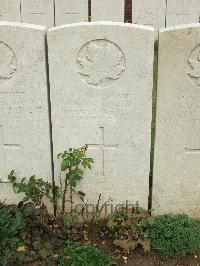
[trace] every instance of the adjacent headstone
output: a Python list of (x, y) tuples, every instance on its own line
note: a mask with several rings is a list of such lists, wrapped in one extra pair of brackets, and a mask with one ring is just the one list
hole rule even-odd
[(168, 0), (167, 3), (166, 21), (166, 25), (168, 26), (172, 26), (184, 24), (195, 23), (199, 23), (200, 13), (200, 1), (198, 0), (189, 0), (191, 1), (185, 0)]
[(79, 22), (83, 22), (88, 21), (88, 0), (67, 0), (69, 1), (63, 0), (55, 0), (55, 25), (57, 26), (72, 23)]
[(0, 0), (0, 21), (6, 21), (21, 22), (20, 13), (20, 0)]
[[(47, 179), (51, 180), (51, 165), (50, 146), (47, 90), (45, 52), (45, 46), (44, 42), (45, 34), (45, 27), (23, 24), (0, 22), (0, 181), (6, 181), (7, 177), (11, 170), (15, 170), (17, 176), (21, 178), (25, 176), (28, 177), (35, 175), (39, 178)], [(16, 203), (16, 197), (11, 194), (11, 186), (0, 184), (0, 201), (7, 200), (6, 203)]]
[(132, 23), (144, 25), (149, 26), (151, 26), (157, 29), (163, 27), (165, 27), (165, 20), (166, 4), (166, 0), (133, 0), (132, 5)]
[(124, 22), (125, 6), (125, 0), (91, 0), (91, 21), (107, 21), (120, 22)]
[(95, 162), (93, 169), (88, 172), (81, 183), (80, 189), (88, 194), (91, 203), (96, 204), (100, 193), (103, 201), (111, 197), (114, 204), (127, 201), (134, 203), (138, 200), (140, 205), (147, 208), (149, 185), (150, 152), (151, 132), (151, 105), (152, 83), (153, 51), (154, 34), (153, 29), (146, 27), (120, 23), (104, 22), (81, 23), (48, 30), (48, 37), (51, 95), (53, 136), (55, 165), (55, 176), (59, 177), (60, 163), (56, 158), (58, 153), (70, 147), (77, 148), (89, 144), (88, 155), (94, 158)]
[(35, 24), (39, 25), (43, 25), (49, 27), (53, 27), (54, 25), (54, 0), (21, 0), (21, 16), (22, 22), (27, 23)]
[(200, 27), (198, 23), (195, 25), (173, 27), (167, 30), (161, 30), (159, 41), (159, 63), (157, 111), (155, 152), (154, 165), (153, 190), (153, 209), (158, 213), (186, 213), (192, 216), (200, 218), (200, 127)]

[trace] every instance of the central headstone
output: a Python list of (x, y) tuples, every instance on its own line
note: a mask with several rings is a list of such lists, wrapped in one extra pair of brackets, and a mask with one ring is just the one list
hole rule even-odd
[(70, 147), (80, 147), (88, 143), (88, 155), (94, 158), (95, 162), (93, 169), (88, 172), (81, 183), (81, 189), (86, 192), (91, 202), (96, 204), (100, 192), (105, 200), (111, 197), (114, 204), (127, 201), (134, 203), (138, 200), (140, 205), (147, 208), (149, 185), (150, 148), (151, 136), (151, 104), (152, 82), (153, 52), (154, 33), (153, 29), (141, 26), (136, 26), (120, 23), (82, 23), (51, 29), (48, 33), (49, 58), (51, 91), (52, 117), (55, 169), (55, 177), (59, 176), (60, 167), (56, 155)]
[[(0, 22), (0, 181), (6, 181), (9, 173), (14, 170), (18, 178), (27, 177), (34, 175), (38, 178), (51, 181), (51, 161), (49, 127), (48, 106), (47, 87), (46, 64), (45, 46), (44, 42), (46, 32), (45, 27), (35, 26), (13, 23)], [(0, 184), (0, 201), (8, 200), (5, 203), (16, 203), (14, 193), (10, 186), (5, 184)]]

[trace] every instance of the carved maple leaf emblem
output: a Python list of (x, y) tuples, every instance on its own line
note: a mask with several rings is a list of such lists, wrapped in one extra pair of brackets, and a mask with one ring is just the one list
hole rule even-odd
[(88, 84), (93, 85), (100, 85), (104, 86), (108, 80), (115, 80), (119, 79), (122, 73), (125, 69), (125, 59), (123, 54), (121, 50), (113, 43), (106, 40), (96, 40), (96, 41), (88, 43), (85, 48), (84, 52), (78, 57), (77, 61), (79, 65), (79, 74), (85, 77)]
[(14, 61), (15, 59), (14, 53), (12, 51), (8, 46), (3, 43), (0, 43), (0, 80), (3, 79), (10, 79), (16, 70), (16, 65)]
[(200, 54), (197, 59), (198, 60), (194, 60), (190, 59), (188, 60), (189, 64), (192, 69), (191, 71), (188, 71), (188, 75), (191, 77), (196, 78), (197, 82), (197, 85), (200, 86)]

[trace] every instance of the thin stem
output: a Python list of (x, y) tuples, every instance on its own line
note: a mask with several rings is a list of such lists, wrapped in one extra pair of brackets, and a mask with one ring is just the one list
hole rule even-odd
[(111, 196), (102, 206), (97, 212), (96, 216), (97, 220), (98, 220), (104, 208), (107, 204), (110, 200), (111, 202)]
[(62, 191), (63, 189), (63, 185), (61, 177), (61, 172), (59, 175), (60, 187)]
[(71, 214), (73, 210), (73, 192), (72, 185), (70, 185), (70, 198), (71, 210)]
[(65, 206), (66, 198), (67, 188), (69, 184), (68, 183), (67, 177), (65, 177), (65, 181), (63, 193), (62, 202), (62, 213), (66, 212), (65, 211)]

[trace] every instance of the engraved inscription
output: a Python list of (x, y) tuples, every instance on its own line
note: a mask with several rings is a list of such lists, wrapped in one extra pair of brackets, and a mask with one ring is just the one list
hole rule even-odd
[(83, 82), (95, 87), (100, 88), (105, 88), (111, 86), (121, 77), (125, 70), (126, 66), (126, 62), (125, 57), (121, 49), (117, 45), (112, 42), (105, 39), (98, 39), (87, 43), (81, 48), (77, 56), (76, 61), (77, 63), (78, 73), (83, 81)]
[(147, 8), (142, 8), (144, 9), (140, 10), (138, 20), (139, 21), (138, 24), (148, 25), (151, 26), (156, 24), (156, 17), (152, 10), (151, 10)]
[(80, 121), (86, 120), (99, 121), (109, 122), (116, 119), (116, 117), (124, 121), (131, 121), (135, 119), (135, 115), (133, 115), (131, 110), (129, 107), (135, 105), (136, 98), (132, 94), (125, 92), (121, 93), (114, 91), (105, 93), (100, 103), (95, 102), (95, 95), (93, 90), (89, 90), (86, 94), (82, 94), (82, 95), (74, 93), (67, 94), (70, 101), (64, 108), (64, 112), (70, 113), (70, 115), (73, 119), (74, 123)]
[(10, 47), (6, 44), (0, 41), (0, 84), (5, 81), (8, 80), (12, 79), (17, 69), (17, 66), (16, 57), (14, 53)]
[(187, 23), (188, 16), (189, 16), (193, 15), (187, 11), (188, 9), (184, 4), (183, 2), (182, 5), (182, 9), (176, 13), (176, 17), (177, 16), (181, 18), (182, 22)]
[(81, 13), (76, 12), (66, 12), (63, 14), (70, 15), (77, 15)]
[(45, 14), (45, 12), (31, 12), (32, 15), (41, 15)]
[(187, 73), (189, 78), (191, 82), (199, 87), (200, 87), (200, 45), (199, 45), (195, 47), (190, 54), (189, 59), (188, 57), (188, 61), (189, 71)]

